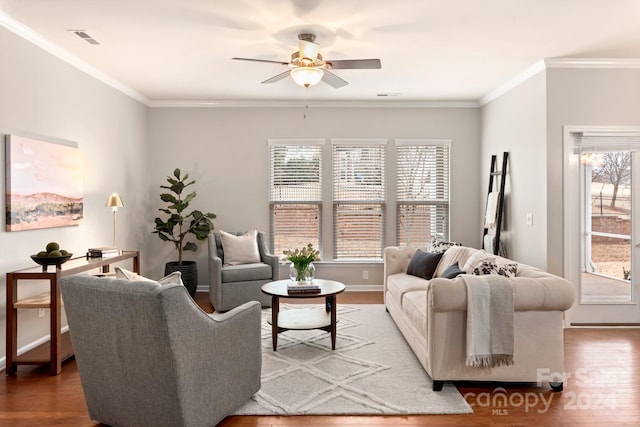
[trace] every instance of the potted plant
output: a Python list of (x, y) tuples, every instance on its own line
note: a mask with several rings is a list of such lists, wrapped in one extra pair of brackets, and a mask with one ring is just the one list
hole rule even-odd
[(158, 209), (169, 216), (165, 221), (159, 217), (155, 218), (154, 232), (161, 240), (173, 243), (178, 253), (178, 261), (166, 262), (165, 269), (165, 275), (175, 271), (181, 271), (183, 281), (191, 296), (194, 296), (197, 286), (197, 265), (195, 261), (183, 261), (183, 251), (196, 251), (198, 247), (193, 241), (186, 241), (190, 234), (194, 235), (197, 240), (205, 240), (213, 229), (212, 219), (217, 216), (212, 213), (203, 213), (198, 210), (187, 212), (190, 203), (197, 196), (195, 191), (187, 194), (183, 197), (184, 190), (195, 183), (195, 180), (188, 181), (189, 177), (188, 172), (181, 176), (181, 170), (176, 168), (173, 173), (173, 177), (167, 176), (168, 185), (161, 185), (160, 188), (171, 191), (160, 194), (161, 200), (169, 205), (165, 208)]

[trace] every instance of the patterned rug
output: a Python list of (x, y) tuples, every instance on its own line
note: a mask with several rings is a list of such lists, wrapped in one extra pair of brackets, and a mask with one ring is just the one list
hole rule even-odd
[[(265, 320), (271, 316), (271, 309), (263, 309), (262, 344), (263, 350), (262, 389), (234, 415), (244, 415), (411, 414), (449, 414), (472, 413), (472, 410), (453, 385), (446, 383), (441, 393), (432, 391), (431, 381), (398, 329), (383, 305), (338, 305), (338, 326), (335, 352), (331, 350), (330, 334), (320, 330), (304, 331), (288, 331), (278, 336), (278, 348), (276, 352), (272, 351), (271, 327)], [(300, 305), (283, 305), (280, 310), (300, 308)], [(324, 306), (307, 306), (315, 309), (324, 310)]]

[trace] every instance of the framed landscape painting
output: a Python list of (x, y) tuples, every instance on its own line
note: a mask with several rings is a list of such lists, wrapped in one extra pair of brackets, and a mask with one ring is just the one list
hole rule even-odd
[(51, 142), (15, 135), (6, 135), (5, 140), (6, 157), (6, 231), (16, 231), (76, 225), (81, 224), (83, 217), (83, 165), (81, 153), (75, 143), (62, 141)]

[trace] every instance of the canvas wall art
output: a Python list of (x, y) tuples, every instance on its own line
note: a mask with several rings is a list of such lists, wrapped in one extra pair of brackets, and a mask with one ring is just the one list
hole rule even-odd
[(45, 228), (77, 225), (81, 223), (83, 218), (83, 166), (82, 155), (76, 144), (71, 142), (52, 142), (15, 135), (6, 135), (5, 141), (6, 155), (6, 231), (18, 231)]

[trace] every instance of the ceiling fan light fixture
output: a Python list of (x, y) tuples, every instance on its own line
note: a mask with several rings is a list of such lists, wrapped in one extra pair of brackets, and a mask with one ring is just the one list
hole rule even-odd
[(302, 58), (307, 58), (312, 62), (316, 60), (318, 56), (320, 47), (319, 44), (312, 42), (303, 40), (299, 40), (299, 56)]
[(290, 74), (292, 78), (297, 84), (306, 88), (313, 86), (320, 82), (325, 72), (322, 69), (313, 67), (299, 67), (291, 70)]

